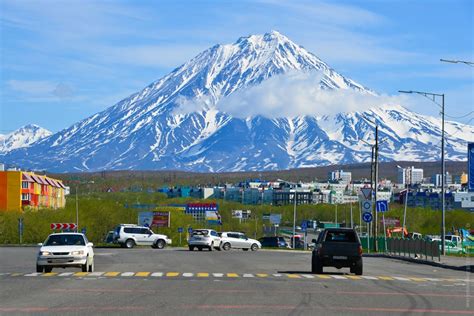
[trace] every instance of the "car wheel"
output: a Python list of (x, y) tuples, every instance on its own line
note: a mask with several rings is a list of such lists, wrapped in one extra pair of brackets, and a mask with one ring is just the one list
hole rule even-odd
[(165, 246), (165, 241), (160, 239), (160, 241), (159, 239), (156, 243), (156, 248), (159, 249), (163, 249)]
[(202, 251), (203, 249), (202, 245), (201, 247), (200, 245), (198, 248), (198, 251)]
[(214, 245), (213, 241), (210, 246), (208, 248), (209, 251), (213, 251)]
[(125, 243), (126, 248), (130, 248), (129, 249), (134, 247), (135, 246), (135, 242), (131, 239), (128, 239)]
[(318, 274), (322, 274), (323, 272), (323, 267), (320, 262), (318, 258), (313, 257), (312, 260), (312, 273)]
[(51, 272), (53, 268), (52, 267), (48, 267), (46, 266), (45, 265), (44, 270), (46, 273), (50, 273)]
[(194, 250), (194, 246), (190, 246), (189, 244), (189, 251), (193, 251)]
[(42, 273), (44, 270), (43, 266), (39, 265), (36, 265), (36, 272), (38, 273)]
[(227, 242), (223, 244), (222, 249), (225, 251), (227, 251), (231, 249), (231, 244)]
[(252, 244), (251, 248), (249, 248), (253, 251), (257, 251), (258, 249), (258, 245), (256, 244)]
[(354, 268), (354, 273), (357, 275), (362, 275), (363, 273), (363, 264), (362, 259), (359, 259), (356, 263), (355, 267)]

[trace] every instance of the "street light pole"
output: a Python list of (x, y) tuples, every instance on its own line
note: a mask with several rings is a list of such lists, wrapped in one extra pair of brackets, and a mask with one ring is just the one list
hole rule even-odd
[(76, 185), (76, 193), (75, 191), (76, 195), (76, 232), (78, 232), (79, 226), (79, 217), (78, 200), (78, 185)]
[[(445, 183), (445, 94), (439, 94), (426, 92), (414, 91), (409, 91), (399, 90), (400, 93), (413, 94), (417, 94), (421, 95), (425, 97), (437, 105), (441, 108), (442, 122), (441, 148), (441, 179), (442, 183), (441, 188), (442, 211), (441, 230), (441, 252), (444, 256), (446, 254), (445, 249), (445, 215), (446, 209), (445, 204), (445, 190), (446, 192)], [(441, 97), (441, 104), (435, 101), (437, 97)], [(447, 61), (449, 62), (455, 62), (453, 61)], [(441, 60), (444, 61), (448, 60)]]
[(292, 244), (294, 250), (295, 248), (295, 244), (296, 226), (296, 213), (297, 197), (296, 198), (297, 192), (296, 188), (295, 186), (294, 193), (294, 207), (293, 230), (293, 237)]

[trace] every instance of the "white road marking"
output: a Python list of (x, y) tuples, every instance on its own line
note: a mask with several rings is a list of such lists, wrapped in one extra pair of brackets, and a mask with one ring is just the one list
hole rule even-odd
[(360, 276), (363, 278), (369, 280), (378, 280), (378, 278), (377, 277), (369, 276)]
[(273, 276), (277, 277), (281, 277), (283, 275), (281, 274), (273, 274)]
[(182, 273), (183, 277), (191, 277), (195, 274), (193, 273), (183, 273), (183, 275)]
[(216, 277), (223, 277), (224, 274), (222, 273), (213, 273), (213, 276)]
[(331, 277), (333, 277), (335, 279), (342, 279), (347, 280), (347, 278), (343, 276), (337, 275), (331, 275)]
[(396, 280), (403, 281), (412, 281), (410, 279), (402, 277), (394, 277), (396, 276), (392, 277)]
[(65, 277), (63, 276), (71, 276), (75, 273), (71, 272), (63, 272), (65, 273), (61, 273), (57, 276)]
[(440, 279), (434, 278), (425, 278), (426, 280), (435, 282), (442, 281)]
[(163, 272), (155, 272), (150, 275), (153, 277), (162, 277), (163, 276)]
[(25, 276), (32, 277), (41, 275), (41, 273), (32, 273), (28, 274), (23, 275)]
[(243, 277), (248, 278), (252, 278), (255, 276), (252, 274), (243, 274)]
[(125, 272), (120, 274), (122, 275), (120, 276), (126, 277), (130, 277), (135, 275), (135, 273), (133, 272)]
[(89, 278), (91, 276), (101, 276), (106, 272), (92, 272), (88, 274)]
[(303, 274), (301, 275), (305, 278), (312, 279), (315, 277), (313, 275), (307, 274)]

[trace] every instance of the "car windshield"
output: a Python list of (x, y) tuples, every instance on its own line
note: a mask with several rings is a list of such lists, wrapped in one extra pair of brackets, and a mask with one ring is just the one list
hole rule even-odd
[(85, 246), (85, 242), (83, 237), (80, 235), (67, 234), (69, 235), (50, 235), (44, 244), (46, 246), (59, 246), (70, 245)]

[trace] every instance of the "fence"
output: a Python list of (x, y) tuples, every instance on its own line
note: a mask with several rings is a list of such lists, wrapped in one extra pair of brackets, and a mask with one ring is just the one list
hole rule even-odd
[[(415, 239), (403, 239), (391, 238), (377, 237), (378, 251), (380, 253), (386, 253), (392, 255), (429, 260), (440, 260), (440, 250), (439, 243)], [(361, 238), (362, 247), (365, 249), (369, 246), (371, 250), (374, 249), (373, 244), (376, 239), (372, 238), (368, 241), (367, 238)]]

